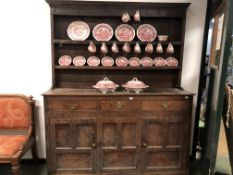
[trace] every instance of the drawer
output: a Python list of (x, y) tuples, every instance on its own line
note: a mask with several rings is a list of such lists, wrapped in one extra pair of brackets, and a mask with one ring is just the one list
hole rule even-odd
[(47, 107), (48, 109), (53, 110), (69, 110), (73, 111), (73, 110), (77, 111), (82, 110), (97, 110), (97, 102), (93, 100), (80, 100), (73, 98), (54, 98), (56, 99), (52, 99), (48, 100)]
[(115, 101), (101, 101), (100, 104), (101, 110), (106, 111), (137, 111), (141, 110), (141, 102), (139, 101), (129, 101), (121, 100), (117, 100)]
[(173, 100), (175, 101), (167, 100), (163, 100), (165, 101), (158, 100), (160, 101), (142, 101), (142, 110), (145, 111), (177, 111), (190, 110), (190, 101), (180, 100), (181, 101)]

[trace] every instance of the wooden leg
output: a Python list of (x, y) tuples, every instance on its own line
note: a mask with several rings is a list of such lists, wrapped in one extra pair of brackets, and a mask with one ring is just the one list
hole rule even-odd
[(32, 142), (34, 142), (31, 148), (31, 151), (34, 163), (38, 163), (38, 154), (36, 140), (35, 138), (34, 141)]
[(12, 165), (12, 174), (15, 175), (19, 175), (20, 174), (19, 169), (20, 171), (20, 165), (19, 164), (17, 165)]

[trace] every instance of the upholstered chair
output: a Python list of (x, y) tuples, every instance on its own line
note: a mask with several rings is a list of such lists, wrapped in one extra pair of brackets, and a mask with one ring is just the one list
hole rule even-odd
[(0, 94), (0, 163), (10, 163), (12, 167), (12, 175), (19, 175), (20, 161), (23, 155), (31, 148), (31, 150), (34, 161), (37, 161), (38, 157), (37, 154), (35, 134), (34, 111), (34, 101), (32, 96), (28, 97), (18, 94)]

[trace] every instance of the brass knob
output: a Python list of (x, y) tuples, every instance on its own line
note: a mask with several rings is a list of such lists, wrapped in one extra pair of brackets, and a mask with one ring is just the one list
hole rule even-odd
[(145, 148), (147, 147), (147, 143), (145, 142), (141, 145)]
[(74, 110), (76, 107), (76, 105), (73, 105), (69, 108), (72, 110)]
[(96, 144), (94, 143), (92, 143), (92, 148), (96, 148)]

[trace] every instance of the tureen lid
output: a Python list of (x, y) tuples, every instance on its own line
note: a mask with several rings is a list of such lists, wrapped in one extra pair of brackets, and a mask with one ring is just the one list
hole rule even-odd
[(138, 80), (137, 77), (134, 77), (134, 78), (126, 83), (127, 84), (122, 85), (123, 87), (134, 88), (145, 88), (149, 86), (147, 85), (145, 85), (145, 83), (141, 81)]
[(104, 79), (97, 82), (95, 86), (97, 88), (111, 88), (118, 87), (118, 85), (114, 83), (114, 82), (110, 80), (106, 77)]

